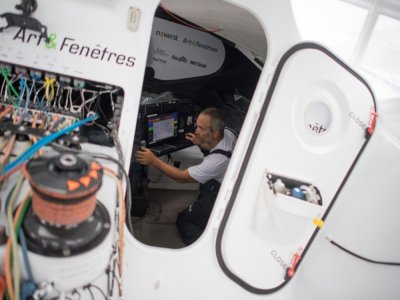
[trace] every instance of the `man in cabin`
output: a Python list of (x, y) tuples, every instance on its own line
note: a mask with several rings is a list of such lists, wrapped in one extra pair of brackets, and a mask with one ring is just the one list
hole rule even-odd
[(187, 183), (200, 182), (200, 192), (196, 201), (178, 215), (177, 222), (177, 226), (180, 234), (183, 240), (186, 244), (191, 244), (201, 235), (207, 224), (210, 215), (233, 150), (237, 139), (237, 134), (225, 127), (225, 121), (222, 112), (215, 108), (211, 107), (203, 110), (199, 115), (196, 122), (196, 128), (195, 133), (188, 133), (185, 137), (195, 145), (199, 146), (205, 156), (203, 160), (200, 164), (192, 166), (184, 170), (175, 167), (158, 158), (151, 150), (144, 147), (140, 150), (136, 152), (135, 156), (139, 163), (156, 167), (166, 175), (176, 181), (182, 183)]

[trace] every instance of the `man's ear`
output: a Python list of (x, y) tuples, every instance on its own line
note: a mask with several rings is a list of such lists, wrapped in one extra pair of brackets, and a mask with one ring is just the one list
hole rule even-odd
[(219, 131), (214, 131), (213, 133), (212, 131), (213, 139), (219, 139), (220, 138), (220, 134)]

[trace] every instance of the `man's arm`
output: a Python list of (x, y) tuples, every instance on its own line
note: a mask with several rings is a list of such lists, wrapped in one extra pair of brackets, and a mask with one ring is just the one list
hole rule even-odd
[(187, 169), (182, 170), (171, 165), (163, 161), (156, 156), (154, 154), (150, 149), (143, 147), (134, 154), (139, 163), (146, 165), (152, 165), (157, 168), (161, 171), (166, 175), (176, 181), (182, 183), (191, 183), (196, 182), (190, 175)]

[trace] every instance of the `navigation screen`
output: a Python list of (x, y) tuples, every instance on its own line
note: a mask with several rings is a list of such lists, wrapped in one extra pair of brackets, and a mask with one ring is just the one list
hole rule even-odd
[(148, 141), (149, 145), (156, 143), (160, 141), (178, 136), (178, 112), (165, 114), (157, 115), (153, 115), (147, 116)]

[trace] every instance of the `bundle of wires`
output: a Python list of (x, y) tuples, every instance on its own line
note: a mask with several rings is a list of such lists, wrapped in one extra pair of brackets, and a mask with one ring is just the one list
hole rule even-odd
[[(25, 265), (29, 278), (29, 283), (34, 285), (34, 281), (27, 253), (27, 249), (23, 233), (21, 229), (22, 222), (32, 197), (31, 192), (28, 192), (19, 206), (13, 220), (13, 210), (24, 180), (22, 173), (19, 177), (18, 181), (7, 198), (6, 202), (7, 222), (9, 229), (9, 238), (6, 245), (5, 262), (6, 298), (12, 300), (19, 300), (21, 295), (20, 282), (20, 275), (19, 248), (17, 240), (18, 235), (20, 238), (21, 248)], [(24, 287), (22, 295), (24, 295), (25, 290)]]
[[(6, 85), (6, 89), (4, 98), (6, 99), (10, 99), (10, 101), (13, 105), (14, 107), (18, 107), (18, 104), (14, 100), (19, 98), (19, 94), (14, 87), (12, 82), (10, 81), (9, 77), (10, 75), (8, 70), (4, 68), (0, 68), (0, 71), (2, 75), (5, 80)], [(11, 90), (12, 94), (10, 92)]]
[(33, 155), (41, 148), (46, 145), (50, 143), (59, 137), (70, 132), (86, 123), (96, 120), (97, 116), (93, 115), (83, 120), (76, 122), (70, 126), (63, 129), (59, 131), (49, 135), (43, 138), (34, 144), (30, 147), (23, 153), (13, 161), (7, 165), (6, 165), (4, 169), (0, 174), (2, 176), (6, 174), (26, 161)]

